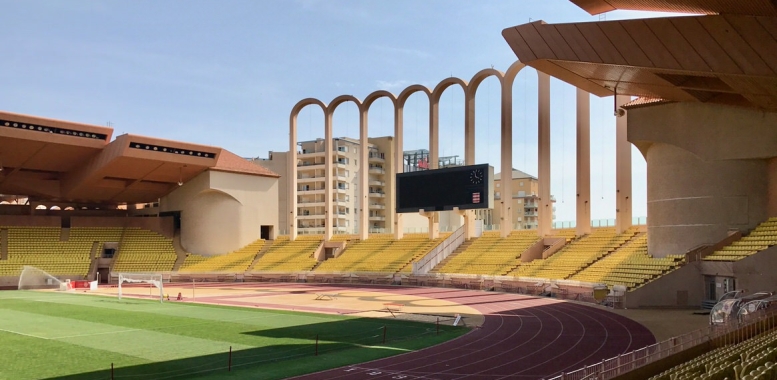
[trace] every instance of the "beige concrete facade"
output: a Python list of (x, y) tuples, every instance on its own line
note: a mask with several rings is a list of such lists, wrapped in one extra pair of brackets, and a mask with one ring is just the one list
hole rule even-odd
[[(539, 224), (539, 211), (540, 207), (539, 190), (539, 182), (537, 178), (530, 175), (519, 170), (514, 169), (510, 180), (511, 184), (510, 189), (513, 195), (504, 194), (504, 181), (500, 172), (494, 175), (494, 200), (500, 202), (504, 199), (510, 199), (510, 206), (513, 211), (511, 216), (510, 225), (512, 230), (525, 229), (537, 229)], [(483, 219), (485, 225), (492, 225), (500, 223), (504, 220), (501, 209), (497, 208), (491, 210), (476, 211), (478, 219)]]
[(204, 255), (223, 254), (240, 248), (260, 238), (263, 226), (269, 229), (270, 238), (274, 238), (278, 230), (278, 209), (276, 204), (278, 196), (278, 178), (266, 177), (216, 171), (205, 171), (160, 200), (160, 212), (181, 211), (181, 245), (188, 252)]
[(681, 254), (701, 245), (711, 245), (725, 238), (731, 229), (747, 232), (768, 217), (776, 215), (769, 206), (775, 202), (770, 198), (777, 193), (773, 160), (777, 153), (777, 114), (744, 108), (695, 103), (666, 103), (628, 109), (628, 139), (640, 149), (647, 161), (648, 235), (649, 252), (658, 258), (670, 254)]

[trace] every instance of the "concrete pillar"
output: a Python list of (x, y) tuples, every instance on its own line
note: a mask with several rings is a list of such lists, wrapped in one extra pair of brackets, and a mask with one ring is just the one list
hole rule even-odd
[(359, 206), (359, 232), (360, 240), (367, 240), (369, 233), (369, 196), (368, 192), (369, 162), (368, 154), (369, 152), (368, 145), (368, 111), (367, 107), (359, 106), (359, 111), (360, 117), (359, 124), (360, 128), (359, 175), (359, 197), (360, 201)]
[(576, 118), (576, 190), (576, 235), (580, 236), (591, 233), (591, 212), (590, 208), (591, 192), (591, 162), (590, 139), (590, 94), (583, 90), (578, 88), (576, 93), (577, 97)]
[(551, 200), (550, 186), (551, 182), (551, 152), (550, 148), (551, 144), (550, 123), (550, 75), (538, 71), (538, 179), (539, 194), (538, 225), (537, 233), (540, 237), (544, 237), (550, 233), (552, 226), (552, 212), (553, 203)]
[(502, 238), (509, 236), (513, 229), (512, 208), (512, 148), (513, 144), (512, 131), (512, 85), (513, 81), (500, 78), (501, 92), (500, 122), (501, 152), (501, 193), (502, 220), (500, 220), (500, 235)]
[(288, 200), (288, 216), (289, 240), (294, 241), (297, 237), (297, 179), (297, 114), (293, 113), (290, 118), (290, 132), (288, 162), (289, 176), (286, 180), (288, 181), (288, 189), (289, 193)]
[(332, 174), (333, 164), (333, 129), (332, 122), (334, 107), (331, 109), (327, 109), (325, 113), (325, 135), (324, 139), (325, 149), (325, 216), (324, 214), (325, 226), (324, 241), (330, 241), (333, 234), (333, 201), (332, 197), (333, 193), (333, 178)]
[[(465, 110), (464, 133), (464, 165), (475, 165), (475, 93), (469, 90), (469, 88), (464, 88), (464, 106)], [(469, 240), (474, 237), (474, 225), (475, 219), (474, 210), (464, 210), (459, 213), (464, 217), (465, 235), (465, 239)]]
[[(394, 144), (395, 148), (394, 163), (391, 174), (395, 179), (397, 174), (404, 172), (403, 142), (403, 112), (404, 102), (398, 102), (395, 106), (394, 119)], [(396, 207), (389, 212), (394, 213), (394, 238), (398, 240), (403, 238), (403, 231), (402, 214), (396, 212)], [(396, 200), (396, 191), (391, 192)]]
[[(434, 97), (429, 97), (429, 169), (439, 169), (439, 100)], [(439, 212), (431, 212), (435, 215), (429, 218), (429, 239), (436, 239), (439, 235)]]
[[(627, 116), (624, 112), (623, 116), (616, 116), (616, 230), (619, 234), (632, 226), (632, 173), (631, 144), (628, 140), (627, 131)], [(631, 100), (630, 96), (624, 95), (617, 95), (615, 101), (617, 109)]]
[(427, 218), (428, 222), (429, 238), (431, 239), (435, 239), (439, 238), (439, 212), (426, 212), (422, 210), (418, 213), (422, 216)]

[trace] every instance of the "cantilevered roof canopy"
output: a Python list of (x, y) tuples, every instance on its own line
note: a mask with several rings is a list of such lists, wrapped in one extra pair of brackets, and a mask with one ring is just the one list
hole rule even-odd
[(604, 5), (630, 9), (679, 11), (681, 6), (690, 7), (706, 4), (706, 11), (724, 14), (714, 15), (560, 24), (549, 24), (539, 21), (505, 29), (503, 36), (520, 60), (528, 65), (599, 96), (606, 96), (615, 93), (683, 101), (707, 102), (758, 108), (777, 112), (777, 19), (774, 15), (774, 4), (769, 1), (748, 1), (664, 0), (648, 1), (626, 0), (573, 0), (577, 4), (592, 13), (606, 11)]
[(777, 3), (773, 0), (570, 0), (576, 5), (593, 15), (604, 13), (618, 9), (625, 10), (632, 10), (685, 13), (706, 14), (731, 14), (777, 16)]
[(152, 202), (166, 195), (178, 186), (178, 182), (186, 182), (206, 170), (219, 170), (251, 175), (278, 177), (275, 173), (249, 162), (242, 163), (234, 160), (235, 155), (221, 148), (128, 134), (122, 135), (109, 143), (113, 130), (108, 128), (0, 112), (0, 184), (0, 194), (25, 195), (37, 200), (110, 204)]

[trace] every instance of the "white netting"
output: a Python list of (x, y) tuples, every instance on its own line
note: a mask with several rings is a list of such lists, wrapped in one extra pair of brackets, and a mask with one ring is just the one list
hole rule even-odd
[(52, 289), (65, 291), (66, 290), (73, 290), (69, 285), (69, 280), (63, 281), (38, 268), (30, 266), (24, 266), (19, 278), (18, 288), (19, 290), (32, 289)]
[(160, 302), (163, 301), (163, 277), (161, 274), (139, 273), (118, 273), (118, 298), (121, 299), (123, 294), (122, 287), (123, 283), (135, 284), (144, 283), (152, 285), (159, 289), (159, 296)]

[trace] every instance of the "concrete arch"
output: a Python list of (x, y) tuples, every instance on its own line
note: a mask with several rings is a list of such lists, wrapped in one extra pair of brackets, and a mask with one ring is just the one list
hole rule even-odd
[(203, 195), (208, 195), (205, 193), (219, 193), (220, 195), (224, 195), (230, 198), (242, 206), (242, 202), (241, 202), (231, 194), (222, 190), (216, 189), (205, 189), (196, 194), (195, 197), (197, 197)]
[(297, 198), (296, 194), (297, 184), (297, 134), (298, 128), (297, 123), (299, 112), (305, 107), (311, 105), (320, 107), (325, 116), (327, 113), (327, 105), (318, 99), (314, 98), (305, 98), (296, 103), (292, 108), (290, 115), (289, 148), (289, 156), (287, 164), (289, 169), (288, 188), (294, 195), (289, 197), (288, 204), (288, 210), (289, 214), (288, 223), (290, 240), (295, 240), (297, 236)]

